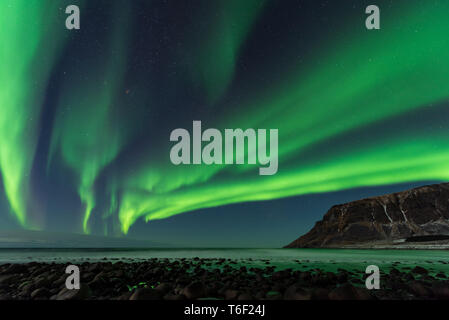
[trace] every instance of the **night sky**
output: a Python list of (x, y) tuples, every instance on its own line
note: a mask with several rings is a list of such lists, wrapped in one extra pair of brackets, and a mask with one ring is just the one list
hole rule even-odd
[[(0, 229), (24, 229), (136, 237), (177, 245), (198, 246), (276, 247), (284, 245), (310, 229), (332, 205), (427, 184), (449, 180), (449, 21), (449, 2), (445, 0), (348, 1), (200, 0), (191, 1), (133, 0), (1, 0), (0, 5)], [(279, 129), (279, 170), (275, 176), (258, 175), (259, 165), (205, 165), (175, 166), (170, 161), (170, 132), (179, 127), (191, 131), (193, 120), (201, 120), (204, 128)], [(381, 30), (366, 30), (365, 7), (375, 3), (381, 8)], [(79, 5), (81, 12), (81, 30), (67, 30), (65, 8), (71, 4)]]

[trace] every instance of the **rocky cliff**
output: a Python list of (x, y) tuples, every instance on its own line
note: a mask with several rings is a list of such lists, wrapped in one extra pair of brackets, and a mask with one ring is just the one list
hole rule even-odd
[(436, 235), (449, 235), (449, 183), (426, 186), (392, 194), (360, 200), (344, 204), (333, 206), (325, 215), (309, 232), (285, 247), (289, 248), (299, 248), (338, 247), (357, 244), (380, 242), (392, 242), (412, 237)]

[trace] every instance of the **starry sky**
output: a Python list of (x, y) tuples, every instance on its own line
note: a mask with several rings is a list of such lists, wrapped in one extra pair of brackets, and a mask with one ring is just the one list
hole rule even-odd
[[(446, 0), (375, 1), (381, 10), (381, 30), (367, 30), (365, 8), (374, 1), (254, 0), (175, 1), (169, 0), (1, 0), (0, 5), (0, 142), (0, 229), (24, 229), (135, 237), (184, 246), (274, 247), (285, 245), (312, 227), (332, 205), (362, 198), (449, 180), (449, 58), (449, 4)], [(279, 129), (279, 170), (275, 176), (259, 176), (258, 165), (208, 165), (175, 166), (170, 161), (170, 132), (177, 128), (191, 129), (193, 120), (200, 120), (205, 128)], [(81, 8), (81, 30), (67, 30), (65, 8), (72, 3)]]

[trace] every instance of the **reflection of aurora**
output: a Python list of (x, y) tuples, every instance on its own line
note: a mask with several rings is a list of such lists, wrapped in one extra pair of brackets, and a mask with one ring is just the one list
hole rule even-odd
[[(85, 232), (90, 232), (92, 214), (117, 221), (116, 229), (126, 233), (137, 219), (161, 219), (193, 210), (240, 202), (273, 199), (303, 194), (327, 192), (357, 187), (427, 180), (447, 180), (449, 176), (449, 138), (444, 126), (425, 125), (426, 116), (436, 114), (449, 96), (449, 59), (449, 26), (445, 13), (449, 11), (449, 4), (431, 1), (395, 2), (394, 14), (383, 14), (382, 30), (373, 32), (341, 25), (341, 29), (332, 31), (335, 40), (348, 35), (344, 40), (332, 41), (327, 38), (316, 48), (319, 55), (303, 57), (303, 63), (292, 60), (280, 78), (268, 85), (255, 83), (245, 94), (233, 95), (234, 83), (239, 82), (239, 64), (246, 43), (260, 39), (260, 26), (269, 24), (271, 11), (265, 10), (271, 1), (217, 1), (212, 4), (200, 4), (203, 21), (179, 27), (183, 40), (180, 51), (175, 47), (165, 51), (177, 65), (177, 78), (163, 83), (168, 96), (175, 94), (179, 87), (195, 87), (193, 101), (203, 101), (205, 114), (216, 113), (220, 119), (206, 125), (221, 128), (279, 128), (279, 171), (276, 175), (262, 177), (254, 173), (255, 166), (172, 166), (164, 147), (160, 147), (160, 156), (154, 156), (147, 144), (140, 146), (143, 136), (149, 135), (165, 121), (157, 117), (145, 117), (145, 126), (136, 124), (149, 113), (160, 116), (163, 107), (154, 88), (161, 85), (160, 79), (149, 77), (151, 66), (134, 69), (131, 82), (129, 69), (135, 57), (132, 46), (137, 33), (130, 23), (136, 10), (130, 2), (116, 0), (110, 7), (111, 24), (108, 35), (70, 66), (64, 66), (72, 75), (60, 81), (55, 106), (51, 111), (44, 101), (52, 76), (65, 60), (62, 53), (73, 41), (66, 30), (53, 27), (64, 22), (59, 9), (64, 6), (51, 0), (3, 0), (0, 4), (0, 38), (2, 42), (0, 77), (2, 88), (0, 95), (0, 166), (5, 195), (18, 222), (25, 227), (42, 227), (33, 217), (37, 197), (32, 182), (35, 155), (41, 153), (39, 139), (43, 126), (51, 126), (46, 157), (46, 175), (63, 175), (68, 170), (76, 179), (67, 179), (74, 184), (66, 187), (76, 191), (84, 207), (79, 218)], [(422, 126), (405, 124), (406, 118), (417, 111), (424, 117)], [(258, 73), (268, 78), (272, 69), (266, 62), (256, 67)], [(391, 121), (403, 124), (387, 129), (383, 128)], [(159, 146), (169, 142), (168, 136), (160, 138)], [(128, 88), (129, 83), (133, 83), (134, 101)], [(95, 54), (99, 47), (108, 55)], [(86, 3), (82, 13), (93, 9)], [(291, 51), (298, 50), (292, 38)], [(50, 113), (52, 121), (47, 121), (43, 115)]]

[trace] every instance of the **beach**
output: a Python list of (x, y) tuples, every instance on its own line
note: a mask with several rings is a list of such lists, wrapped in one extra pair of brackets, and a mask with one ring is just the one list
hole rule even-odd
[[(361, 250), (275, 249), (208, 249), (132, 250), (57, 250), (44, 250), (0, 251), (0, 299), (5, 300), (192, 300), (200, 299), (211, 300), (410, 300), (449, 299), (448, 262), (447, 256), (449, 252), (438, 250)], [(365, 285), (367, 265), (378, 265), (380, 270), (380, 290), (368, 290)], [(65, 272), (67, 266), (73, 264), (79, 267), (81, 290), (67, 290), (65, 283), (68, 276)], [(16, 263), (4, 261), (7, 255), (16, 257)], [(35, 261), (23, 261), (28, 258)]]

